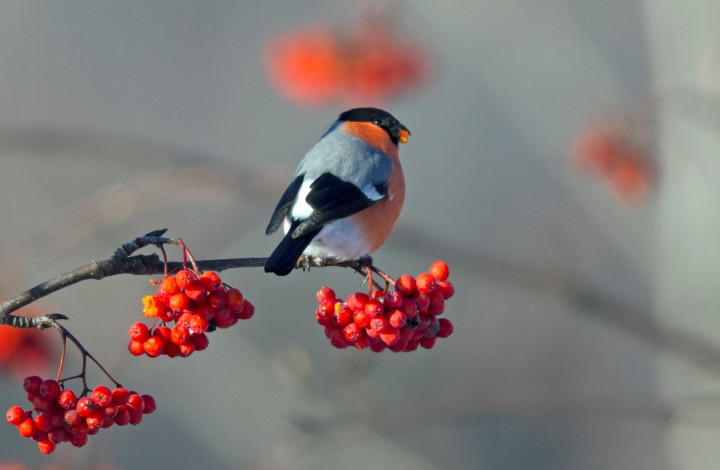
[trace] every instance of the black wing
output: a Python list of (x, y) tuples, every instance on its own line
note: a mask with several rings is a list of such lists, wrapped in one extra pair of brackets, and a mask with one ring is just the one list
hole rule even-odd
[(296, 199), (299, 190), (304, 179), (304, 174), (301, 174), (295, 177), (280, 199), (271, 217), (271, 219), (266, 229), (266, 235), (274, 233), (281, 225), (289, 209)]
[(324, 225), (335, 220), (347, 217), (371, 206), (376, 202), (365, 195), (362, 190), (353, 184), (344, 181), (330, 173), (323, 173), (311, 183), (309, 192), (305, 201), (314, 209), (309, 218), (298, 225), (294, 231), (289, 232), (293, 238), (297, 238), (320, 229)]

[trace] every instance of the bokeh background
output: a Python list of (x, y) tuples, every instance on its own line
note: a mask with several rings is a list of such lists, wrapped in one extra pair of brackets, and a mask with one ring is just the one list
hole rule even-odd
[[(438, 258), (448, 261), (457, 292), (445, 312), (456, 332), (433, 349), (401, 354), (332, 349), (313, 317), (316, 289), (329, 283), (342, 296), (361, 288), (359, 276), (336, 267), (276, 278), (256, 269), (232, 270), (222, 276), (257, 305), (254, 319), (212, 334), (210, 349), (183, 360), (132, 358), (127, 351), (127, 326), (140, 319), (141, 297), (153, 291), (147, 278), (127, 276), (82, 283), (55, 294), (25, 311), (28, 315), (58, 311), (69, 315), (68, 327), (126, 386), (155, 395), (160, 408), (139, 426), (104, 430), (80, 450), (63, 444), (48, 458), (7, 424), (0, 427), (0, 460), (35, 469), (55, 464), (63, 468), (376, 469), (715, 469), (720, 459), (720, 253), (718, 249), (720, 193), (720, 1), (622, 1), (399, 0), (392, 2), (315, 1), (4, 1), (0, 12), (0, 295), (6, 297), (112, 251), (133, 238), (160, 227), (185, 240), (196, 258), (266, 256), (279, 239), (263, 235), (269, 216), (300, 159), (340, 111), (357, 104), (383, 105), (413, 131), (409, 145), (400, 148), (409, 192), (395, 231), (374, 261), (389, 274), (420, 273)], [(327, 70), (368, 50), (380, 58), (409, 61), (407, 75), (370, 68), (371, 86), (362, 94), (353, 79), (366, 68), (339, 76)], [(9, 359), (3, 359), (2, 407), (25, 402)], [(58, 358), (60, 342), (53, 331), (45, 331), (50, 353), (49, 377)], [(276, 55), (271, 45), (289, 41), (301, 51)], [(309, 38), (319, 30), (325, 35), (318, 53)], [(346, 45), (328, 53), (328, 38)], [(309, 70), (303, 63), (325, 57)]]

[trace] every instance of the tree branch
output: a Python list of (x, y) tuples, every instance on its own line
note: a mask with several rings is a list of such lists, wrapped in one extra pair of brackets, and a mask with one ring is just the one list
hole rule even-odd
[[(43, 329), (53, 325), (57, 319), (68, 319), (55, 316), (27, 317), (11, 315), (14, 311), (54, 292), (85, 280), (99, 280), (107, 277), (121, 274), (144, 275), (164, 274), (185, 267), (183, 262), (164, 262), (157, 254), (143, 255), (134, 255), (135, 252), (149, 245), (160, 247), (170, 244), (184, 246), (180, 239), (167, 238), (160, 236), (165, 233), (165, 228), (137, 238), (121, 246), (107, 259), (92, 261), (85, 265), (46, 281), (26, 291), (0, 303), (0, 325), (5, 324), (20, 328), (34, 328)], [(307, 257), (303, 257), (295, 267), (304, 269), (314, 267), (338, 266), (351, 268), (364, 275), (367, 269), (380, 273), (372, 264), (370, 258), (353, 261), (341, 261)], [(196, 265), (203, 270), (220, 271), (237, 268), (260, 267), (264, 266), (267, 258), (242, 258), (199, 260)]]

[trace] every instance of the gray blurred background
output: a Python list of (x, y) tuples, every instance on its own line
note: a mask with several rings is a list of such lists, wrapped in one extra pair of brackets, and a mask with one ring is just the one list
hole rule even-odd
[[(48, 458), (6, 424), (0, 427), (0, 460), (20, 460), (33, 469), (55, 462), (66, 468), (91, 468), (103, 462), (117, 468), (328, 469), (715, 469), (720, 458), (720, 261), (718, 220), (720, 159), (720, 1), (622, 1), (399, 0), (393, 3), (402, 33), (425, 43), (434, 52), (434, 77), (424, 88), (385, 105), (413, 132), (409, 145), (400, 148), (408, 187), (405, 206), (394, 233), (374, 259), (388, 274), (420, 273), (439, 257), (448, 262), (457, 292), (445, 311), (456, 332), (431, 350), (399, 354), (333, 349), (313, 317), (316, 289), (328, 283), (343, 296), (361, 288), (359, 275), (333, 267), (276, 279), (257, 269), (232, 270), (222, 276), (257, 305), (254, 319), (212, 334), (210, 349), (185, 360), (131, 358), (127, 351), (127, 326), (140, 319), (141, 297), (154, 290), (146, 278), (124, 276), (77, 285), (49, 297), (33, 312), (60, 311), (70, 316), (69, 328), (127, 387), (156, 396), (159, 409), (139, 426), (104, 430), (80, 450), (63, 445)], [(263, 235), (269, 215), (303, 154), (344, 107), (342, 103), (309, 109), (287, 102), (268, 83), (263, 64), (263, 46), (273, 36), (318, 21), (347, 26), (361, 7), (348, 0), (172, 2), (120, 1), (0, 2), (0, 250), (1, 295), (8, 296), (93, 259), (104, 258), (122, 244), (153, 229), (168, 227), (170, 236), (182, 237), (198, 259), (268, 255), (279, 239)], [(566, 157), (574, 136), (589, 124), (617, 109), (651, 116), (653, 155), (660, 169), (652, 194), (638, 205), (619, 204), (600, 182), (574, 173)], [(25, 402), (21, 387), (4, 376), (0, 385), (3, 407)]]

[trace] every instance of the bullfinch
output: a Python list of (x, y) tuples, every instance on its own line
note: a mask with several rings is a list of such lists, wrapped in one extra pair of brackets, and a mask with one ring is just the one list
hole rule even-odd
[(356, 260), (371, 254), (384, 243), (400, 213), (404, 201), (405, 191), (404, 177), (398, 155), (398, 143), (406, 143), (410, 131), (389, 113), (379, 108), (353, 108), (342, 113), (301, 161), (292, 181), (278, 202), (266, 230), (267, 235), (274, 233), (282, 224), (285, 236), (267, 260), (264, 270), (281, 276), (289, 274), (296, 266), (302, 254), (323, 259)]

